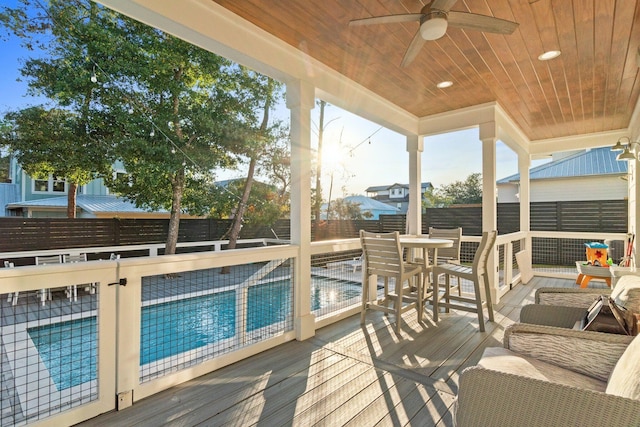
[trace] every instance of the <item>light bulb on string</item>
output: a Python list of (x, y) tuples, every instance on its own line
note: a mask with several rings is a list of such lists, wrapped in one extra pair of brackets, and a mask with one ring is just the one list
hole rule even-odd
[(149, 134), (150, 137), (154, 137), (155, 136), (155, 132), (154, 129), (152, 129)]
[(129, 107), (128, 112), (129, 114), (133, 114), (134, 113), (134, 109), (131, 107)]
[(173, 146), (171, 149), (171, 153), (174, 154), (176, 153), (176, 150)]
[(97, 83), (98, 80), (95, 71), (95, 66), (94, 64), (92, 74), (90, 78), (90, 81), (93, 83)]

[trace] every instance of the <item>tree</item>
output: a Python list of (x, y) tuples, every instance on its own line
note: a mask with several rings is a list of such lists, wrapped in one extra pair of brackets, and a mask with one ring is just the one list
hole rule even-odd
[[(95, 46), (104, 45), (105, 35), (98, 7), (95, 3), (83, 2), (68, 4), (52, 1), (47, 12), (39, 9), (27, 0), (22, 0), (22, 7), (1, 9), (0, 23), (22, 39), (23, 46), (31, 50), (39, 50), (47, 53), (47, 57), (27, 59), (20, 73), (28, 79), (28, 93), (46, 96), (53, 101), (54, 107), (36, 106), (8, 113), (4, 117), (11, 123), (11, 130), (3, 133), (3, 138), (26, 172), (38, 179), (53, 174), (64, 177), (68, 184), (67, 217), (75, 218), (76, 194), (77, 186), (87, 183), (98, 174), (106, 172), (109, 157), (107, 147), (102, 143), (100, 133), (108, 128), (97, 126), (101, 116), (91, 112), (100, 100), (90, 80), (90, 64), (86, 61)], [(78, 22), (78, 26), (66, 26), (69, 21)], [(77, 41), (90, 39), (91, 43)]]
[[(246, 158), (248, 163), (247, 174), (242, 192), (237, 205), (231, 226), (228, 232), (228, 249), (234, 249), (238, 240), (257, 168), (260, 160), (269, 157), (269, 148), (275, 144), (282, 134), (279, 123), (270, 124), (269, 115), (282, 85), (270, 78), (261, 75), (241, 67), (241, 74), (244, 78), (237, 90), (237, 96), (242, 100), (241, 104), (245, 107), (242, 117), (242, 131), (236, 140), (233, 150), (240, 155)], [(225, 267), (220, 272), (229, 273), (229, 268)]]
[(350, 220), (361, 220), (371, 218), (373, 215), (369, 212), (362, 212), (358, 203), (352, 202), (346, 200), (341, 198), (334, 201), (331, 206), (331, 210), (329, 219)]
[(69, 109), (100, 124), (104, 135), (96, 142), (110, 148), (112, 153), (123, 161), (128, 176), (103, 175), (105, 182), (116, 192), (133, 201), (137, 206), (150, 209), (166, 208), (171, 211), (165, 254), (175, 253), (181, 211), (201, 213), (207, 210), (197, 195), (214, 181), (210, 170), (236, 166), (239, 156), (232, 151), (236, 143), (243, 141), (245, 106), (237, 95), (246, 79), (241, 69), (227, 60), (148, 26), (119, 15), (88, 0), (51, 1), (35, 20), (29, 14), (30, 0), (21, 0), (24, 6), (13, 9), (3, 9), (0, 20), (28, 43), (32, 42), (34, 33), (44, 33), (52, 35), (48, 45), (41, 45), (50, 56), (28, 61), (23, 73), (33, 79), (30, 85)]
[(76, 199), (77, 187), (88, 183), (100, 173), (107, 171), (110, 167), (104, 147), (91, 141), (91, 134), (87, 130), (85, 121), (80, 117), (66, 110), (56, 109), (47, 110), (41, 107), (30, 107), (17, 112), (7, 113), (4, 118), (14, 125), (9, 131), (5, 131), (2, 136), (3, 143), (9, 146), (11, 152), (27, 173), (37, 179), (47, 179), (50, 174), (60, 177), (64, 177), (68, 185), (67, 202), (67, 216), (74, 219), (76, 215)]
[(482, 177), (480, 173), (473, 173), (467, 177), (465, 181), (457, 181), (450, 184), (441, 186), (439, 189), (431, 189), (425, 196), (426, 200), (425, 203), (426, 207), (444, 207), (455, 204), (471, 204), (482, 203)]

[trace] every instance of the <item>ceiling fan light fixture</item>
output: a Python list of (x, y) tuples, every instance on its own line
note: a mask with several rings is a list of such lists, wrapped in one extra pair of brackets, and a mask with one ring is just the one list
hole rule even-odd
[(435, 12), (425, 18), (419, 29), (422, 38), (427, 41), (436, 40), (444, 36), (446, 32), (448, 24), (446, 18), (446, 14), (442, 13), (435, 13)]
[(562, 53), (558, 50), (553, 50), (545, 52), (537, 57), (541, 61), (545, 61), (553, 59), (558, 57)]
[(443, 82), (439, 82), (436, 86), (437, 88), (442, 89), (450, 87), (454, 84), (453, 83), (452, 81), (441, 81)]

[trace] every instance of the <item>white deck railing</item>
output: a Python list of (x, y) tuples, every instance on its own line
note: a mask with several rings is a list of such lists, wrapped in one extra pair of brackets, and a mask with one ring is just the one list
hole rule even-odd
[[(196, 242), (179, 245), (209, 247), (212, 251), (157, 257), (158, 249), (163, 245), (143, 245), (11, 253), (0, 254), (1, 259), (26, 259), (39, 255), (69, 253), (105, 254), (143, 251), (150, 256), (68, 264), (0, 268), (0, 292), (2, 308), (2, 358), (7, 376), (3, 378), (2, 425), (21, 424), (44, 419), (66, 424), (73, 424), (114, 408), (114, 395), (118, 394), (121, 407), (179, 383), (219, 368), (295, 338), (295, 319), (274, 317), (270, 323), (250, 326), (252, 298), (265, 299), (256, 286), (285, 278), (283, 295), (298, 292), (293, 286), (311, 286), (311, 308), (316, 317), (317, 328), (354, 314), (360, 310), (362, 271), (339, 261), (353, 259), (361, 252), (359, 238), (317, 242), (311, 243), (312, 279), (292, 277), (300, 248), (272, 239), (256, 239), (249, 242), (261, 246), (256, 248), (220, 251), (226, 242)], [(156, 306), (208, 295), (228, 295), (233, 300), (232, 329), (213, 344), (162, 357), (149, 363), (141, 363), (143, 307)], [(520, 283), (520, 274), (514, 255), (521, 250), (533, 250), (535, 275), (576, 278), (575, 259), (543, 265), (535, 263), (535, 258), (546, 259), (539, 251), (558, 253), (559, 248), (571, 248), (571, 253), (584, 254), (584, 242), (608, 239), (624, 240), (625, 234), (533, 232), (502, 235), (496, 241), (496, 270), (495, 293), (498, 298)], [(94, 378), (63, 390), (58, 389), (47, 361), (29, 335), (31, 329), (89, 318), (95, 318), (96, 327), (92, 339), (96, 345), (94, 365), (96, 370)], [(33, 296), (44, 289), (64, 288), (75, 283), (80, 288), (78, 301), (70, 301), (62, 293), (44, 306)], [(462, 253), (463, 261), (470, 261), (480, 238), (476, 236), (463, 236)], [(87, 353), (65, 369), (73, 370), (89, 362), (94, 357)], [(86, 283), (98, 283), (96, 294), (81, 291)], [(20, 300), (16, 306), (7, 301), (7, 294), (19, 292)], [(292, 314), (294, 297), (280, 305)], [(219, 268), (232, 266), (231, 276), (219, 275)], [(179, 312), (173, 319), (183, 318)]]

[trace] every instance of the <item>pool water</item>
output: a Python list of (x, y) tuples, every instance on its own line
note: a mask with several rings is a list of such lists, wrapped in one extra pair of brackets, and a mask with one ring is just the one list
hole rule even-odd
[[(140, 364), (143, 365), (233, 337), (236, 332), (236, 294), (233, 290), (219, 293), (179, 300), (143, 307), (141, 315), (141, 341)], [(31, 328), (28, 332), (58, 390), (69, 388), (97, 378), (97, 324), (95, 316), (82, 319)], [(285, 280), (249, 287), (247, 293), (247, 317), (246, 331), (250, 332), (280, 322), (293, 321), (292, 290), (290, 280)], [(341, 301), (345, 301), (360, 295), (361, 285), (334, 279), (326, 282), (324, 278), (314, 282), (311, 302), (313, 311)]]
[(96, 335), (97, 329), (95, 317), (91, 317), (82, 319), (58, 323), (41, 327), (29, 328), (28, 332), (42, 359), (58, 389), (62, 390), (95, 379), (97, 367), (97, 344)]

